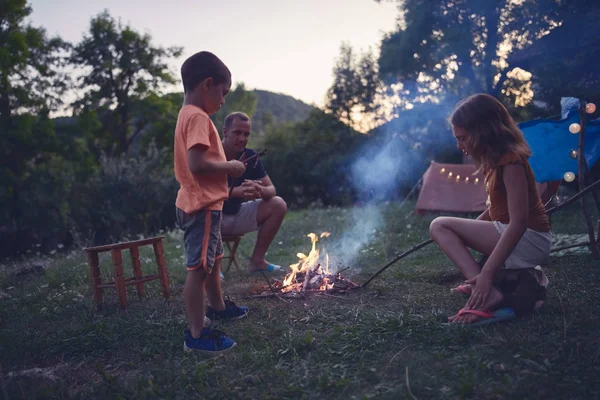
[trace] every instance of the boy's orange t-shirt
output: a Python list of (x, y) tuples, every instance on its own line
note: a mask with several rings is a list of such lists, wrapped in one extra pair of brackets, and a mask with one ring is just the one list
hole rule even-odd
[(206, 148), (205, 156), (207, 160), (218, 162), (226, 162), (225, 154), (216, 128), (206, 112), (194, 105), (184, 105), (179, 113), (175, 131), (174, 144), (174, 168), (175, 176), (180, 185), (176, 201), (176, 206), (188, 214), (192, 214), (202, 209), (211, 210), (222, 210), (224, 200), (228, 198), (228, 190), (227, 175), (222, 173), (218, 174), (210, 174), (194, 175), (190, 170), (188, 162), (188, 152), (192, 147), (199, 145)]

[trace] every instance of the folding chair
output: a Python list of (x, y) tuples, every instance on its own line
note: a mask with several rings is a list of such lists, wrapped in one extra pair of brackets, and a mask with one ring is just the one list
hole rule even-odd
[(236, 257), (236, 252), (243, 235), (236, 236), (232, 235), (222, 235), (222, 240), (223, 244), (227, 247), (228, 251), (228, 255), (224, 256), (222, 260), (228, 259), (227, 265), (223, 264), (223, 272), (228, 273), (232, 263), (234, 264), (238, 272), (242, 275), (242, 271)]

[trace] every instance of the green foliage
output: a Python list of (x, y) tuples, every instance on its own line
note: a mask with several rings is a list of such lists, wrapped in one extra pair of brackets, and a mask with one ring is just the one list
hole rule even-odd
[(533, 73), (532, 80), (536, 88), (535, 93), (536, 100), (544, 101), (558, 113), (560, 97), (572, 96), (590, 101), (600, 102), (600, 94), (598, 90), (600, 79), (594, 66), (600, 64), (600, 41), (595, 33), (597, 23), (600, 18), (600, 3), (580, 0), (561, 2), (559, 6), (559, 15), (564, 16), (562, 24), (524, 50), (513, 52), (509, 57), (509, 62)]
[[(61, 157), (68, 156), (54, 130), (53, 124), (48, 118), (49, 111), (56, 110), (60, 105), (60, 96), (63, 92), (67, 81), (61, 70), (64, 60), (64, 51), (68, 46), (58, 38), (48, 38), (43, 29), (33, 27), (25, 21), (32, 11), (24, 0), (9, 0), (0, 2), (0, 159), (0, 239), (4, 243), (2, 250), (14, 251), (32, 240), (31, 226), (48, 226), (51, 232), (54, 220), (60, 217), (61, 212), (46, 208), (50, 200), (56, 200), (56, 209), (61, 210), (61, 201), (57, 195), (58, 191), (54, 186), (57, 182), (47, 178), (50, 171), (63, 164)], [(41, 197), (37, 196), (42, 189), (47, 190)], [(41, 204), (34, 203), (39, 197)], [(45, 211), (46, 215), (38, 215)]]
[(449, 94), (460, 97), (479, 92), (486, 92), (498, 97), (507, 98), (513, 104), (522, 96), (527, 96), (528, 88), (520, 78), (509, 73), (515, 68), (506, 62), (506, 52), (502, 49), (511, 46), (513, 50), (525, 48), (533, 43), (540, 34), (562, 18), (557, 11), (558, 2), (551, 0), (527, 0), (520, 2), (505, 0), (480, 1), (476, 0), (462, 0), (450, 2), (439, 0), (407, 0), (401, 2), (402, 17), (398, 30), (387, 35), (383, 40), (379, 62), (380, 72), (389, 80), (403, 83), (405, 93), (414, 98)]
[(302, 121), (307, 118), (314, 107), (303, 102), (288, 95), (269, 91), (255, 89), (251, 92), (256, 95), (257, 99), (256, 108), (253, 119), (253, 134), (264, 135), (269, 129), (272, 126), (288, 122), (293, 123)]
[(317, 202), (328, 204), (349, 203), (354, 195), (350, 180), (348, 168), (352, 160), (352, 153), (365, 140), (365, 136), (355, 131), (331, 115), (315, 109), (305, 121), (294, 124), (283, 124), (275, 127), (264, 137), (264, 145), (270, 151), (263, 160), (265, 167), (277, 190), (278, 194), (291, 203), (302, 206)]
[(36, 113), (57, 109), (61, 104), (60, 96), (64, 91), (68, 82), (65, 74), (60, 71), (66, 60), (64, 52), (69, 46), (59, 38), (48, 38), (44, 29), (30, 26), (26, 20), (33, 10), (27, 4), (25, 0), (3, 0), (0, 4), (0, 116), (3, 129), (9, 129), (11, 116), (17, 113), (29, 112)]
[(343, 43), (340, 48), (340, 55), (333, 71), (334, 81), (327, 94), (328, 99), (326, 110), (351, 126), (355, 126), (355, 114), (360, 113), (370, 115), (375, 115), (381, 105), (377, 101), (377, 95), (382, 88), (382, 83), (379, 78), (378, 73), (377, 63), (373, 55), (370, 51), (363, 55), (358, 59), (351, 46)]
[(150, 35), (138, 33), (129, 26), (123, 26), (110, 16), (107, 10), (91, 19), (89, 34), (73, 49), (72, 63), (85, 71), (79, 80), (79, 88), (85, 92), (83, 98), (74, 105), (84, 112), (97, 112), (102, 128), (92, 133), (99, 139), (101, 150), (117, 154), (127, 152), (131, 144), (141, 130), (132, 128), (131, 123), (133, 102), (163, 88), (167, 84), (175, 83), (175, 78), (169, 70), (167, 59), (171, 57), (178, 57), (183, 51), (178, 47), (165, 48), (152, 46)]
[(211, 116), (211, 118), (220, 134), (222, 134), (223, 122), (227, 115), (233, 112), (243, 112), (252, 118), (256, 108), (257, 100), (257, 96), (251, 91), (246, 90), (245, 85), (242, 83), (237, 85), (235, 89), (230, 92), (226, 97), (226, 101), (225, 103), (218, 112)]
[(164, 228), (174, 226), (175, 215), (174, 208), (178, 185), (171, 170), (164, 169), (165, 149), (158, 150), (151, 145), (147, 151), (136, 156), (101, 157), (99, 171), (86, 181), (78, 183), (72, 194), (77, 196), (72, 203), (69, 215), (71, 228), (83, 242), (104, 243), (121, 239), (126, 236), (147, 235)]
[(133, 115), (132, 125), (134, 130), (140, 133), (136, 140), (132, 142), (132, 152), (137, 153), (146, 149), (153, 144), (160, 149), (165, 151), (165, 158), (164, 163), (165, 167), (172, 168), (173, 162), (173, 150), (174, 140), (173, 136), (179, 112), (183, 103), (183, 93), (177, 92), (160, 96), (155, 93), (152, 93), (145, 97), (137, 100), (133, 103)]

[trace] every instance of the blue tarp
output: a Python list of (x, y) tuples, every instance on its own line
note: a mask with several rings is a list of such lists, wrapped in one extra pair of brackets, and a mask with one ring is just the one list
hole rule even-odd
[[(569, 155), (572, 150), (578, 150), (579, 134), (572, 134), (569, 130), (569, 126), (573, 123), (580, 123), (580, 117), (578, 109), (579, 100), (572, 98), (562, 98), (561, 103), (562, 109), (561, 120), (553, 120), (541, 119), (525, 122), (519, 125), (533, 153), (529, 161), (538, 183), (556, 180), (561, 180), (566, 172), (573, 172), (576, 176), (578, 172), (578, 159), (572, 159)], [(587, 119), (584, 139), (584, 153), (588, 164), (591, 168), (600, 157), (600, 120), (591, 120)]]

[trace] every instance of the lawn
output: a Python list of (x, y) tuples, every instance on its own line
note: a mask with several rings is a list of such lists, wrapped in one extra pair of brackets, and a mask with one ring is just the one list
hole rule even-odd
[[(507, 399), (520, 398), (587, 399), (600, 398), (600, 264), (587, 253), (553, 257), (547, 272), (550, 279), (548, 301), (537, 313), (509, 322), (483, 328), (445, 326), (442, 322), (464, 304), (465, 298), (448, 290), (461, 279), (451, 264), (434, 245), (427, 246), (394, 264), (367, 287), (335, 298), (317, 295), (285, 302), (272, 298), (251, 298), (250, 291), (265, 284), (262, 278), (232, 272), (224, 282), (224, 292), (236, 302), (250, 307), (249, 318), (218, 325), (239, 343), (232, 352), (211, 358), (182, 352), (183, 334), (186, 328), (182, 291), (185, 275), (181, 234), (172, 232), (167, 235), (165, 251), (171, 280), (172, 297), (166, 303), (160, 294), (158, 280), (146, 284), (146, 298), (137, 300), (133, 287), (129, 287), (127, 313), (120, 313), (114, 293), (105, 289), (105, 307), (99, 313), (92, 304), (86, 255), (81, 251), (35, 256), (16, 262), (5, 262), (0, 268), (0, 382), (4, 398), (104, 398), (335, 399), (464, 398)], [(286, 267), (296, 261), (295, 253), (310, 251), (309, 232), (329, 231), (333, 242), (358, 226), (357, 234), (364, 234), (367, 242), (345, 265), (348, 277), (362, 283), (383, 264), (397, 254), (428, 238), (428, 226), (433, 216), (416, 216), (409, 202), (400, 209), (398, 204), (382, 205), (376, 210), (330, 208), (289, 212), (267, 258)], [(572, 207), (553, 216), (553, 228), (556, 233), (586, 233), (581, 213)], [(249, 256), (255, 235), (246, 235), (240, 247), (240, 257)], [(147, 249), (141, 255), (144, 272), (153, 273), (153, 255)], [(365, 220), (373, 212), (381, 214), (381, 224), (368, 225)], [(108, 253), (101, 257), (104, 279), (110, 274)], [(124, 265), (126, 274), (132, 273), (129, 264)]]

